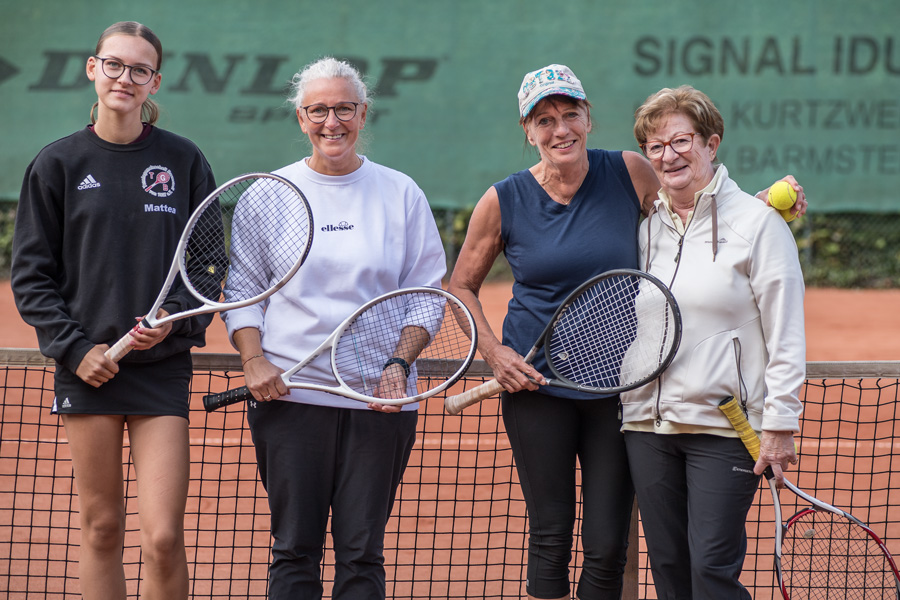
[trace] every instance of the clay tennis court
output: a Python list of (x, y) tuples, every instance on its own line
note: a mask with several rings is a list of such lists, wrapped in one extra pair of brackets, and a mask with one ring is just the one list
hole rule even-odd
[[(444, 416), (440, 401), (429, 402), (420, 410), (420, 437), (406, 474), (388, 533), (386, 560), (391, 567), (390, 596), (400, 598), (519, 598), (527, 523), (496, 399), (490, 399), (462, 417)], [(32, 371), (27, 377), (39, 379), (30, 390), (5, 396), (2, 422), (4, 451), (0, 457), (2, 475), (13, 467), (15, 505), (11, 511), (0, 500), (0, 550), (9, 541), (8, 562), (0, 555), (0, 591), (6, 590), (13, 599), (48, 591), (69, 599), (75, 586), (78, 536), (77, 501), (73, 496), (68, 451), (56, 419), (46, 414), (53, 374)], [(264, 493), (257, 481), (252, 449), (241, 409), (212, 413), (192, 411), (192, 491), (189, 497), (186, 530), (194, 597), (263, 597), (268, 549), (268, 514)], [(833, 500), (870, 508), (891, 540), (900, 540), (900, 517), (889, 507), (898, 505), (900, 470), (883, 461), (900, 454), (895, 435), (886, 452), (867, 440), (884, 439), (883, 429), (896, 421), (896, 399), (873, 403), (871, 391), (848, 401), (841, 387), (829, 387), (810, 395), (806, 408), (813, 420), (806, 429), (801, 450), (805, 464), (816, 475), (797, 474), (802, 488), (836, 489)], [(809, 289), (805, 300), (809, 361), (862, 361), (895, 360), (897, 344), (891, 334), (900, 324), (900, 291), (873, 291)], [(0, 346), (37, 348), (35, 333), (17, 315), (7, 281), (0, 282)], [(511, 287), (510, 283), (490, 283), (480, 296), (495, 330), (499, 331)], [(760, 539), (760, 553), (772, 534), (766, 492), (748, 524), (748, 536)], [(771, 591), (771, 561), (768, 547), (760, 560), (744, 571), (761, 590)], [(207, 373), (195, 377), (196, 389), (220, 390), (242, 384), (239, 374), (230, 379)], [(220, 319), (215, 318), (204, 353), (232, 353)], [(133, 595), (140, 562), (139, 548), (132, 542), (126, 550), (126, 570)], [(831, 457), (835, 446), (850, 457), (849, 466), (837, 465)], [(133, 541), (138, 523), (129, 508), (128, 537)], [(864, 483), (855, 483), (855, 472), (871, 474)], [(835, 435), (841, 427), (852, 429), (850, 438)], [(855, 412), (841, 417), (831, 414), (848, 407)], [(854, 482), (837, 487), (835, 480), (850, 478)], [(4, 540), (3, 528), (9, 525), (12, 540)], [(640, 597), (655, 597), (645, 586)], [(10, 490), (0, 480), (0, 494)]]
[[(805, 310), (808, 361), (849, 361), (894, 360), (900, 358), (900, 339), (891, 334), (900, 330), (900, 290), (848, 290), (809, 288), (806, 293)], [(37, 348), (37, 340), (33, 330), (20, 319), (15, 308), (8, 280), (0, 283), (0, 345), (7, 347)], [(511, 282), (487, 283), (480, 292), (482, 302), (495, 330), (499, 333), (502, 320), (511, 292)], [(233, 352), (220, 319), (214, 319), (208, 338), (208, 345), (200, 352)]]

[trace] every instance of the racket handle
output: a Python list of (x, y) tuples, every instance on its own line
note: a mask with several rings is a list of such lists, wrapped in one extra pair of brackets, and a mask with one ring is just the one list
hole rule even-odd
[(495, 379), (491, 380), (472, 389), (457, 395), (451, 396), (445, 399), (445, 409), (448, 414), (453, 415), (457, 414), (467, 407), (472, 405), (496, 394), (504, 389), (502, 385)]
[(126, 334), (104, 353), (106, 357), (114, 362), (118, 362), (133, 349), (131, 343), (132, 339), (130, 334), (140, 326), (148, 328), (155, 327), (145, 318), (129, 332)]
[(760, 441), (741, 408), (739, 402), (733, 397), (729, 397), (724, 399), (720, 402), (719, 407), (729, 420), (734, 428), (738, 433), (745, 446), (754, 460), (758, 460), (760, 453)]
[(114, 362), (118, 362), (134, 348), (131, 345), (132, 338), (130, 332), (121, 338), (111, 347), (105, 352), (105, 356)]
[(205, 395), (203, 398), (203, 404), (206, 411), (210, 412), (222, 407), (251, 399), (253, 395), (246, 386), (215, 394)]

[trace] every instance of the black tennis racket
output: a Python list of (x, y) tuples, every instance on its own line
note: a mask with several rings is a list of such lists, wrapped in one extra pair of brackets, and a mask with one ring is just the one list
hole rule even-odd
[[(158, 296), (140, 325), (150, 328), (172, 321), (206, 313), (219, 312), (255, 303), (268, 297), (283, 286), (304, 262), (312, 242), (313, 219), (307, 200), (296, 186), (286, 179), (270, 173), (250, 173), (231, 179), (209, 194), (193, 212), (181, 236), (169, 271)], [(180, 310), (161, 318), (156, 317), (160, 308), (171, 295), (185, 288), (196, 301)], [(127, 333), (104, 354), (116, 363), (131, 350), (131, 336)], [(232, 248), (241, 247), (241, 254), (232, 256)], [(227, 285), (227, 296), (222, 290)]]
[[(628, 269), (607, 271), (585, 282), (566, 298), (524, 359), (529, 364), (543, 347), (553, 378), (548, 380), (549, 385), (601, 394), (615, 394), (644, 385), (659, 376), (671, 362), (680, 344), (682, 326), (680, 313), (675, 299), (666, 286), (655, 277), (644, 272)], [(499, 392), (504, 388), (495, 378), (486, 383), (445, 400), (445, 409), (450, 414), (456, 414), (465, 408)]]
[[(765, 471), (772, 495), (776, 522), (775, 549), (775, 571), (784, 600), (811, 599), (834, 600), (840, 599), (883, 600), (900, 600), (900, 576), (893, 558), (880, 538), (864, 523), (852, 515), (804, 492), (785, 478), (784, 486), (810, 505), (782, 523), (781, 504), (771, 468)], [(740, 436), (754, 460), (759, 460), (760, 442), (736, 399), (726, 398), (719, 405)]]
[[(288, 389), (307, 389), (327, 392), (363, 402), (390, 405), (402, 405), (426, 399), (446, 389), (462, 377), (474, 358), (477, 346), (476, 329), (471, 313), (455, 296), (441, 289), (426, 287), (416, 287), (397, 290), (380, 296), (366, 303), (341, 323), (317, 349), (281, 376)], [(326, 351), (330, 351), (331, 370), (337, 385), (325, 385), (295, 378), (303, 369)], [(203, 397), (206, 411), (253, 398), (247, 386)]]

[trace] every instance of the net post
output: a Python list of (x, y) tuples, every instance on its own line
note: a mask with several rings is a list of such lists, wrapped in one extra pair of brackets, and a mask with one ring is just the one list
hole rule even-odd
[(627, 554), (627, 559), (624, 576), (622, 595), (622, 600), (639, 600), (639, 519), (637, 498), (635, 496), (631, 513), (631, 519), (629, 531)]

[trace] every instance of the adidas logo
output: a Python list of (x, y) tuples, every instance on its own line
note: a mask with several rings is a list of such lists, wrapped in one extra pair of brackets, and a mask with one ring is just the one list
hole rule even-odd
[(89, 174), (81, 183), (77, 188), (79, 190), (84, 190), (93, 188), (97, 188), (101, 186), (101, 184), (95, 180), (93, 176)]
[(68, 397), (64, 399), (64, 400), (62, 403), (62, 408), (71, 408), (71, 404)]

